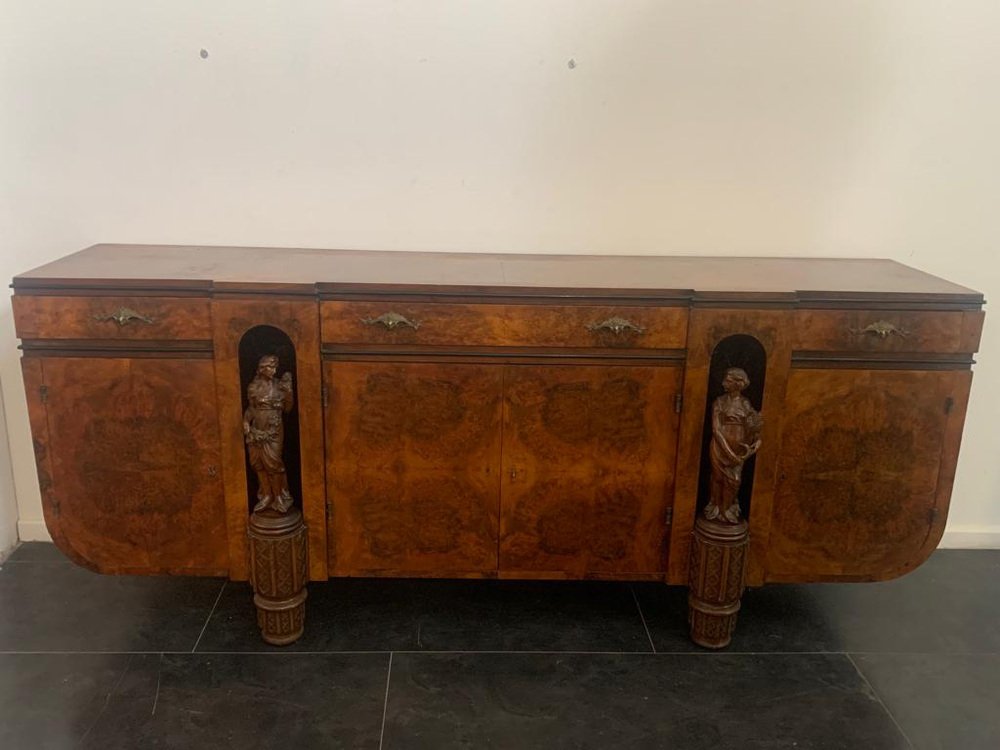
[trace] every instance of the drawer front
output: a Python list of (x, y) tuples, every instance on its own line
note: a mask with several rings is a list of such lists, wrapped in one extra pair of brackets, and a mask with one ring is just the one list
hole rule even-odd
[(683, 349), (686, 344), (688, 309), (683, 308), (571, 305), (562, 306), (381, 302), (352, 302), (328, 301), (321, 305), (323, 343), (338, 344), (457, 346), (566, 347), (597, 348)]
[(813, 351), (914, 352), (957, 353), (977, 351), (984, 313), (980, 311), (903, 311), (881, 310), (797, 310), (795, 314), (793, 349)]
[(95, 296), (77, 297), (16, 295), (12, 298), (17, 336), (22, 339), (109, 339), (164, 340), (177, 339), (198, 340), (211, 338), (210, 308), (208, 299), (157, 297), (115, 297)]

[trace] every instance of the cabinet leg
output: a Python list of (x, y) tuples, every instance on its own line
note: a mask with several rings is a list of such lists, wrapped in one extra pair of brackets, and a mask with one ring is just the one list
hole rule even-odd
[(273, 645), (287, 645), (297, 640), (302, 634), (304, 629), (307, 571), (307, 529), (300, 510), (293, 508), (284, 513), (267, 510), (251, 513), (248, 527), (251, 583), (253, 587), (258, 624), (264, 641)]
[(734, 630), (745, 584), (746, 557), (749, 541), (748, 523), (744, 520), (737, 523), (723, 523), (699, 517), (695, 524), (689, 573), (689, 623), (692, 641), (703, 647), (717, 649), (729, 645)]

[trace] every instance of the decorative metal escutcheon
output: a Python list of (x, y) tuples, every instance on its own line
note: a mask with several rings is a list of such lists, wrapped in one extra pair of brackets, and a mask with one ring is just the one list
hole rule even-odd
[(97, 315), (93, 316), (95, 320), (100, 322), (113, 321), (117, 323), (119, 327), (123, 327), (134, 321), (143, 322), (147, 324), (154, 324), (154, 319), (144, 315), (130, 308), (122, 307), (115, 312), (103, 315)]
[(850, 329), (852, 334), (860, 336), (869, 334), (877, 336), (881, 339), (885, 339), (892, 335), (898, 336), (901, 338), (905, 338), (909, 336), (909, 332), (896, 326), (888, 321), (881, 320), (872, 323), (861, 329)]
[(411, 321), (401, 314), (394, 312), (387, 312), (375, 318), (362, 318), (361, 322), (366, 325), (381, 325), (387, 330), (395, 330), (399, 328), (408, 327), (414, 330), (418, 329), (420, 325), (420, 321)]
[(586, 326), (588, 330), (595, 333), (606, 332), (619, 336), (627, 333), (638, 334), (642, 334), (646, 329), (626, 319), (619, 317), (612, 317), (599, 323), (593, 323)]

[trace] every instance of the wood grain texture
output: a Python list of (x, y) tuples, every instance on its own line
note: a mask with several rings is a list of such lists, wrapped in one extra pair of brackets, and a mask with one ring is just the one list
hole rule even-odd
[[(15, 295), (12, 299), (17, 337), (24, 339), (94, 339), (117, 340), (166, 340), (177, 339), (198, 340), (211, 339), (211, 323), (208, 299), (159, 297), (119, 296), (55, 296)], [(124, 309), (137, 313), (152, 322), (134, 318), (122, 325), (108, 317)]]
[[(686, 307), (551, 305), (460, 304), (388, 301), (323, 301), (321, 305), (323, 343), (340, 344), (397, 344), (439, 346), (459, 345), (474, 346), (577, 347), (679, 349), (685, 346), (688, 312)], [(419, 327), (402, 326), (389, 331), (380, 324), (363, 322), (391, 312), (401, 315)], [(616, 317), (625, 320), (644, 330), (617, 333), (591, 328)]]
[(615, 575), (662, 573), (666, 567), (667, 513), (672, 497), (678, 415), (674, 411), (674, 399), (680, 392), (680, 367), (630, 367), (508, 366), (505, 370), (500, 556), (500, 573), (506, 577), (529, 576), (584, 578), (594, 574)]
[(242, 287), (257, 293), (266, 289), (334, 292), (355, 287), (377, 285), (408, 293), (462, 289), (480, 294), (519, 292), (598, 297), (619, 294), (624, 290), (645, 292), (647, 296), (709, 300), (793, 301), (802, 298), (814, 306), (822, 302), (856, 304), (867, 299), (904, 306), (925, 303), (979, 306), (984, 301), (980, 293), (895, 262), (883, 259), (561, 255), (464, 253), (388, 252), (278, 248), (98, 244), (15, 277), (14, 288), (25, 291), (86, 283), (202, 289), (208, 284), (226, 284), (231, 291)]
[[(977, 351), (983, 316), (982, 311), (933, 311), (853, 310), (798, 310), (793, 314), (793, 348), (797, 350), (822, 351), (850, 351), (880, 353), (899, 352), (926, 352), (945, 353)], [(886, 323), (889, 327), (881, 330), (894, 332), (879, 335), (875, 330)]]
[(747, 581), (749, 585), (760, 585), (763, 581), (767, 543), (771, 518), (780, 430), (780, 415), (791, 359), (791, 327), (789, 323), (791, 311), (695, 308), (691, 313), (688, 340), (689, 344), (684, 377), (684, 408), (681, 419), (677, 468), (677, 477), (667, 583), (687, 584), (691, 539), (697, 510), (705, 411), (707, 407), (708, 381), (712, 354), (719, 342), (732, 335), (743, 334), (755, 337), (765, 349), (767, 372), (761, 410), (763, 418), (762, 446), (755, 459), (754, 479), (750, 507), (750, 550), (747, 562)]
[(793, 370), (788, 383), (774, 514), (767, 558), (768, 580), (824, 581), (839, 580), (876, 580), (893, 577), (919, 564), (930, 551), (928, 543), (940, 511), (941, 464), (945, 455), (950, 419), (962, 417), (953, 413), (954, 403), (968, 392), (967, 373), (902, 371)]
[(495, 575), (497, 564), (497, 522), (499, 495), (501, 367), (466, 364), (405, 364), (385, 363), (325, 363), (325, 377), (330, 396), (326, 416), (330, 527), (329, 570), (331, 576), (413, 575)]
[(212, 302), (213, 334), (223, 473), (225, 488), (227, 526), (229, 533), (229, 576), (235, 580), (248, 580), (246, 527), (249, 514), (249, 502), (245, 448), (242, 428), (243, 404), (239, 359), (239, 342), (247, 331), (258, 325), (269, 325), (284, 331), (295, 346), (297, 379), (295, 386), (298, 403), (300, 462), (303, 498), (298, 498), (308, 530), (310, 580), (326, 580), (326, 551), (325, 474), (322, 401), (318, 306), (315, 302), (265, 298), (259, 299), (217, 299)]
[(46, 397), (52, 484), (48, 504), (53, 536), (74, 558), (103, 573), (221, 575), (227, 571), (226, 533), (221, 481), (219, 477), (219, 446), (212, 363), (204, 360), (52, 359), (39, 360)]

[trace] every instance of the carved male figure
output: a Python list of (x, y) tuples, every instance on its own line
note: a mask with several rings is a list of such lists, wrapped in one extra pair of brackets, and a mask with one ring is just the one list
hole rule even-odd
[(740, 519), (738, 496), (744, 463), (759, 450), (762, 418), (743, 394), (750, 381), (745, 371), (739, 368), (730, 368), (725, 373), (722, 384), (725, 392), (714, 401), (712, 409), (712, 438), (710, 450), (711, 474), (709, 500), (704, 512), (706, 518), (729, 523), (738, 523)]
[(272, 508), (280, 513), (286, 512), (293, 504), (282, 455), (284, 438), (283, 431), (283, 413), (289, 412), (293, 406), (292, 379), (289, 371), (276, 380), (278, 358), (274, 355), (266, 355), (259, 360), (255, 376), (247, 388), (248, 405), (243, 418), (243, 429), (251, 466), (256, 473), (258, 480), (257, 504), (253, 507), (255, 512)]

